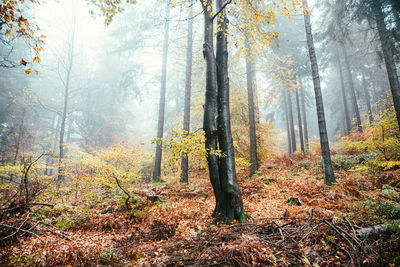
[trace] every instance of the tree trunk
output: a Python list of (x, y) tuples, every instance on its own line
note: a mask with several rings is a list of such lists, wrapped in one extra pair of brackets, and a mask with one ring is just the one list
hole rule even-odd
[[(185, 89), (185, 98), (184, 111), (183, 130), (187, 136), (190, 131), (190, 117), (191, 95), (191, 84), (192, 68), (193, 32), (193, 20), (192, 18), (193, 14), (193, 10), (192, 5), (190, 8), (188, 24), (187, 48), (186, 55), (186, 66)], [(181, 159), (181, 177), (180, 182), (188, 184), (188, 157), (187, 153), (183, 153)]]
[(384, 20), (385, 18), (382, 10), (382, 6), (381, 1), (376, 1), (375, 5), (373, 9), (375, 17), (383, 54), (387, 72), (389, 82), (394, 104), (396, 115), (397, 117), (398, 127), (400, 127), (400, 86), (392, 49), (391, 39)]
[(299, 96), (297, 88), (296, 91), (296, 100), (297, 108), (298, 122), (299, 130), (300, 140), (301, 150), (303, 153), (305, 152), (304, 139), (303, 135), (302, 122), (300, 109)]
[(64, 99), (63, 110), (61, 118), (60, 132), (59, 147), (59, 154), (58, 171), (57, 186), (60, 186), (64, 179), (64, 168), (63, 164), (64, 156), (64, 136), (65, 132), (67, 115), (70, 85), (71, 74), (74, 61), (74, 52), (75, 30), (75, 24), (71, 36), (70, 45), (68, 53), (68, 63), (65, 83), (64, 90)]
[[(330, 153), (328, 136), (326, 126), (323, 103), (322, 95), (321, 90), (319, 72), (312, 33), (310, 18), (309, 14), (304, 10), (304, 19), (307, 42), (311, 64), (312, 73), (315, 95), (319, 129), (321, 149), (323, 159), (324, 175), (324, 180), (325, 184), (329, 185), (336, 182), (333, 171)], [(307, 6), (307, 0), (304, 0), (303, 2), (306, 8)]]
[(217, 142), (218, 142), (216, 121), (217, 105), (217, 89), (216, 66), (213, 41), (213, 21), (211, 20), (213, 11), (212, 4), (212, 0), (208, 0), (206, 1), (201, 1), (204, 14), (204, 36), (203, 53), (206, 63), (206, 86), (204, 110), (203, 127), (206, 139), (205, 142), (205, 146), (207, 153), (207, 161), (209, 172), (210, 181), (212, 185), (216, 202), (216, 205), (213, 213), (213, 217), (217, 216), (217, 212), (222, 209), (222, 190), (219, 175), (218, 157), (211, 151), (216, 151), (218, 148)]
[(346, 135), (350, 133), (351, 129), (351, 121), (349, 116), (349, 112), (347, 103), (347, 99), (346, 97), (344, 81), (342, 69), (340, 58), (338, 51), (336, 51), (336, 55), (339, 72), (340, 76), (341, 86), (341, 91), (343, 104), (344, 108), (345, 122), (346, 127), (345, 130)]
[(162, 156), (161, 139), (163, 138), (164, 124), (165, 103), (166, 89), (167, 64), (168, 52), (169, 27), (169, 19), (170, 11), (169, 2), (166, 5), (166, 15), (165, 24), (163, 45), (162, 66), (161, 84), (159, 106), (158, 122), (157, 133), (157, 139), (158, 139), (156, 147), (155, 162), (153, 175), (152, 182), (160, 182)]
[(347, 51), (345, 47), (346, 46), (342, 46), (344, 56), (345, 66), (348, 78), (350, 89), (352, 104), (354, 114), (356, 118), (356, 122), (357, 130), (360, 132), (362, 132), (361, 118), (358, 106), (357, 99), (355, 91), (354, 85), (349, 63)]
[[(302, 105), (302, 111), (304, 127), (303, 128), (304, 132), (304, 136), (305, 146), (306, 151), (309, 151), (309, 145), (308, 134), (307, 117), (305, 109), (306, 104), (305, 99), (304, 92), (304, 88), (303, 86), (300, 92)], [(301, 85), (302, 83), (301, 78), (299, 75), (299, 81)]]
[(292, 148), (290, 129), (288, 110), (288, 107), (286, 98), (286, 94), (282, 92), (282, 94), (284, 102), (284, 110), (286, 125), (287, 132), (288, 146), (288, 152), (290, 156), (293, 153)]
[(224, 156), (219, 159), (219, 175), (222, 187), (223, 202), (221, 208), (217, 213), (217, 220), (222, 220), (229, 223), (236, 219), (240, 222), (244, 222), (246, 220), (241, 193), (237, 181), (235, 166), (235, 162), (233, 140), (231, 130), (229, 102), (229, 89), (228, 66), (228, 44), (227, 40), (228, 30), (228, 21), (225, 10), (222, 10), (223, 5), (223, 0), (217, 0), (217, 9), (221, 10), (219, 14), (218, 19), (218, 24), (217, 28), (220, 29), (217, 33), (216, 40), (216, 54), (217, 76), (217, 101), (218, 109), (217, 124), (218, 140), (219, 148)]
[(288, 106), (289, 117), (289, 121), (291, 140), (291, 148), (292, 152), (295, 152), (297, 148), (296, 147), (296, 139), (294, 127), (293, 110), (292, 106), (291, 95), (289, 91), (286, 91), (286, 95)]
[(248, 104), (249, 126), (250, 152), (250, 176), (252, 176), (258, 171), (257, 148), (256, 128), (255, 125), (255, 115), (254, 94), (253, 96), (255, 86), (255, 82), (253, 74), (254, 74), (254, 60), (250, 58), (250, 49), (249, 42), (248, 38), (245, 39), (247, 52), (246, 65), (247, 88), (248, 100)]
[(21, 117), (21, 121), (19, 127), (18, 135), (16, 144), (16, 148), (14, 156), (13, 165), (16, 165), (19, 153), (21, 142), (22, 139), (24, 134), (24, 125), (25, 119), (26, 109), (24, 106), (23, 109)]
[(372, 108), (371, 107), (370, 98), (368, 90), (367, 85), (365, 78), (365, 75), (363, 75), (362, 80), (362, 87), (364, 92), (365, 102), (366, 102), (368, 115), (369, 123), (372, 124), (373, 122)]

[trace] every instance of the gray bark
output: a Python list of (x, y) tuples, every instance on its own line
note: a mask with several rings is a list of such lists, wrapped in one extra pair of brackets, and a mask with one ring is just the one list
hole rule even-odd
[[(324, 182), (329, 185), (336, 182), (333, 171), (330, 153), (328, 136), (326, 128), (325, 116), (324, 111), (322, 95), (320, 83), (319, 71), (317, 61), (311, 27), (310, 17), (305, 11), (304, 15), (305, 29), (306, 34), (307, 42), (311, 64), (312, 73), (314, 88), (315, 95), (319, 129), (321, 149), (323, 159), (324, 175)], [(307, 8), (307, 0), (302, 1)]]
[(296, 147), (296, 137), (294, 127), (294, 123), (293, 112), (291, 96), (290, 92), (287, 91), (286, 94), (287, 101), (288, 107), (288, 111), (289, 123), (291, 139), (291, 148), (292, 152), (295, 152), (297, 148)]
[[(160, 140), (163, 138), (164, 126), (165, 102), (166, 88), (167, 64), (168, 52), (169, 28), (169, 21), (170, 11), (169, 2), (166, 5), (166, 16), (164, 32), (163, 48), (162, 63), (162, 67), (161, 84), (159, 106), (158, 122), (157, 133), (157, 138)], [(152, 181), (156, 182), (160, 181), (161, 169), (162, 154), (161, 141), (159, 141), (156, 146), (155, 162), (153, 176)]]
[(345, 133), (346, 135), (350, 133), (351, 129), (351, 121), (349, 115), (349, 110), (348, 108), (346, 94), (345, 89), (344, 80), (341, 63), (339, 53), (336, 51), (337, 62), (340, 76), (341, 86), (341, 92), (344, 109), (345, 120), (345, 124), (346, 128), (345, 129)]
[(371, 105), (370, 100), (370, 96), (368, 90), (366, 81), (365, 76), (364, 74), (362, 77), (362, 86), (364, 94), (365, 100), (367, 106), (367, 110), (369, 122), (371, 125), (373, 122), (373, 118)]
[(296, 100), (297, 108), (298, 122), (299, 130), (300, 140), (301, 150), (304, 154), (305, 150), (304, 141), (303, 133), (302, 122), (300, 109), (299, 96), (297, 88), (296, 91)]
[(287, 132), (288, 146), (288, 151), (289, 155), (293, 153), (292, 149), (291, 140), (290, 128), (288, 111), (288, 107), (286, 98), (286, 94), (284, 93), (282, 93), (283, 98), (284, 102), (284, 110), (286, 125)]
[(362, 132), (361, 118), (358, 106), (357, 99), (354, 86), (353, 80), (351, 72), (350, 65), (348, 58), (348, 55), (345, 47), (343, 45), (342, 48), (344, 56), (345, 66), (345, 67), (347, 74), (349, 83), (350, 93), (352, 104), (353, 112), (356, 119), (356, 124), (358, 132)]
[(257, 139), (256, 134), (255, 117), (254, 92), (255, 85), (254, 72), (254, 59), (250, 59), (250, 48), (248, 38), (246, 38), (246, 48), (247, 52), (246, 65), (247, 89), (248, 99), (248, 106), (249, 124), (250, 158), (250, 176), (254, 175), (258, 171), (257, 148)]
[[(217, 124), (218, 140), (219, 148), (225, 157), (220, 157), (219, 171), (223, 197), (223, 204), (221, 208), (217, 213), (217, 217), (229, 223), (235, 219), (241, 222), (245, 221), (245, 210), (244, 212), (242, 197), (237, 181), (235, 166), (235, 162), (233, 140), (231, 130), (229, 102), (229, 89), (228, 66), (228, 44), (227, 40), (228, 30), (228, 20), (224, 9), (219, 13), (218, 20), (218, 24), (217, 28), (220, 29), (217, 33), (216, 40), (216, 53), (217, 75), (217, 85), (218, 89), (217, 98), (218, 110)], [(221, 10), (224, 4), (222, 0), (216, 0), (217, 10)]]
[[(300, 96), (301, 96), (303, 121), (304, 125), (303, 126), (304, 135), (305, 147), (306, 151), (309, 151), (309, 147), (308, 132), (307, 117), (305, 109), (306, 104), (305, 100), (304, 91), (304, 87), (302, 87), (300, 91)], [(300, 76), (299, 75), (299, 81), (301, 85), (302, 83), (302, 81)]]
[[(185, 98), (184, 111), (183, 130), (187, 135), (190, 131), (190, 117), (191, 95), (191, 87), (192, 65), (193, 43), (193, 18), (192, 20), (193, 13), (193, 9), (191, 6), (190, 8), (188, 24), (187, 49), (186, 54), (186, 66), (185, 89)], [(181, 160), (181, 177), (180, 182), (188, 184), (188, 157), (187, 153), (183, 153)]]

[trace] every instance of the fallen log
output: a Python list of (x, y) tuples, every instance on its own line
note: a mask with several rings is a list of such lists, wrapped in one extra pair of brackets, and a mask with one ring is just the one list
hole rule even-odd
[(400, 220), (398, 220), (391, 224), (381, 224), (368, 227), (355, 230), (356, 233), (359, 237), (376, 236), (392, 232), (392, 227), (390, 226), (397, 225), (400, 227)]

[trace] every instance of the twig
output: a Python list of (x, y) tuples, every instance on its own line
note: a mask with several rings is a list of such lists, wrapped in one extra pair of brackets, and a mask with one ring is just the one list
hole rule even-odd
[(230, 0), (226, 2), (225, 3), (220, 9), (210, 20), (212, 21), (224, 10), (226, 6), (232, 2), (232, 0)]
[(125, 201), (126, 206), (127, 210), (130, 210), (131, 209), (129, 204), (129, 200), (131, 197), (131, 195), (121, 186), (117, 177), (114, 173), (113, 175), (114, 177), (117, 183), (117, 184), (122, 191), (123, 189), (123, 191), (127, 196), (126, 200)]
[(19, 232), (24, 224), (26, 223), (29, 218), (29, 214), (28, 212), (27, 218), (22, 222), (18, 228), (15, 227), (2, 224), (1, 225), (8, 227), (10, 227), (16, 229), (16, 231), (12, 233), (7, 236), (2, 238), (1, 240), (0, 238), (0, 241), (5, 240), (12, 237), (13, 236)]

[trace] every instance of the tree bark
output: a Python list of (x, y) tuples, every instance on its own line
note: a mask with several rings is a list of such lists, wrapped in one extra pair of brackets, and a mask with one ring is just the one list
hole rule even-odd
[(287, 132), (288, 146), (288, 152), (290, 156), (293, 153), (292, 148), (290, 129), (288, 110), (288, 107), (286, 98), (286, 94), (282, 92), (282, 94), (284, 102), (284, 110), (286, 125)]
[(167, 65), (168, 51), (169, 29), (169, 21), (170, 9), (168, 1), (166, 7), (166, 16), (164, 32), (162, 64), (161, 87), (160, 91), (159, 110), (158, 118), (157, 137), (158, 141), (156, 146), (155, 163), (154, 167), (153, 178), (152, 177), (153, 182), (160, 182), (162, 156), (161, 139), (163, 138), (164, 124), (165, 103), (166, 87)]
[[(303, 126), (304, 134), (305, 148), (307, 152), (309, 151), (309, 147), (308, 132), (307, 117), (305, 109), (306, 104), (305, 100), (304, 91), (304, 87), (302, 87), (300, 91), (302, 106), (302, 111), (304, 127)], [(299, 81), (301, 85), (302, 83), (302, 81), (300, 76), (299, 75)]]
[(374, 14), (376, 21), (378, 33), (381, 44), (383, 54), (387, 72), (389, 82), (394, 104), (399, 130), (400, 128), (400, 86), (394, 58), (392, 50), (392, 46), (391, 39), (384, 20), (385, 18), (384, 14), (382, 10), (382, 4), (380, 0), (375, 2), (375, 6), (373, 8)]
[(302, 122), (300, 108), (298, 89), (296, 89), (296, 100), (297, 108), (298, 122), (299, 130), (300, 140), (301, 150), (303, 153), (305, 152), (304, 139), (303, 135)]
[(229, 223), (236, 219), (240, 222), (246, 221), (245, 212), (243, 206), (242, 196), (237, 181), (235, 166), (235, 162), (233, 140), (231, 130), (229, 102), (229, 89), (228, 66), (228, 44), (227, 40), (228, 30), (228, 20), (226, 15), (225, 8), (223, 10), (223, 0), (216, 0), (217, 9), (221, 11), (218, 16), (218, 24), (217, 28), (220, 29), (217, 33), (216, 40), (216, 54), (217, 76), (217, 101), (218, 109), (217, 124), (218, 140), (219, 148), (224, 156), (219, 158), (219, 167), (220, 179), (222, 187), (223, 201), (222, 209), (217, 212), (217, 219)]
[[(193, 15), (193, 10), (192, 5), (190, 8), (188, 24), (187, 48), (186, 55), (186, 66), (185, 89), (185, 98), (184, 111), (183, 130), (187, 136), (190, 131), (190, 117), (191, 95), (191, 87), (192, 65), (193, 43), (193, 21), (192, 17)], [(180, 182), (188, 184), (188, 157), (187, 153), (183, 153), (181, 159), (181, 177)]]
[(291, 148), (292, 152), (295, 152), (297, 148), (296, 147), (296, 137), (294, 127), (293, 110), (292, 105), (291, 96), (290, 92), (286, 91), (286, 96), (288, 105), (289, 119), (289, 123), (291, 139)]
[(206, 86), (204, 110), (203, 127), (206, 139), (205, 142), (205, 146), (207, 153), (207, 161), (209, 172), (210, 181), (212, 185), (216, 203), (213, 215), (214, 218), (222, 207), (222, 191), (219, 174), (219, 170), (218, 157), (212, 152), (218, 150), (218, 142), (216, 121), (217, 105), (217, 89), (216, 66), (213, 41), (213, 22), (211, 19), (213, 11), (212, 4), (212, 0), (201, 1), (203, 9), (204, 17), (204, 36), (203, 53), (206, 63)]
[(342, 48), (344, 56), (345, 66), (348, 78), (350, 90), (351, 98), (352, 102), (353, 112), (356, 118), (356, 122), (357, 130), (360, 132), (362, 132), (361, 118), (358, 106), (354, 85), (352, 76), (346, 48), (343, 45)]
[(346, 94), (345, 89), (344, 80), (341, 63), (340, 58), (338, 51), (336, 51), (337, 65), (339, 70), (341, 86), (341, 92), (344, 109), (345, 120), (345, 124), (346, 128), (345, 129), (345, 133), (346, 135), (350, 133), (351, 129), (351, 121), (349, 116), (349, 112), (347, 102)]
[(247, 54), (246, 61), (246, 68), (247, 86), (248, 104), (249, 126), (250, 151), (250, 176), (252, 176), (258, 171), (257, 148), (256, 128), (255, 123), (255, 117), (254, 92), (255, 85), (254, 72), (254, 59), (250, 58), (250, 47), (248, 38), (245, 39), (246, 45)]
[[(311, 64), (312, 73), (314, 88), (315, 95), (319, 129), (321, 149), (323, 159), (324, 175), (324, 180), (325, 184), (330, 185), (336, 181), (334, 176), (330, 154), (329, 143), (326, 127), (325, 117), (321, 90), (319, 72), (312, 33), (310, 18), (309, 14), (306, 12), (304, 12), (304, 19), (307, 42)], [(307, 0), (303, 1), (305, 7), (308, 7)]]
[(370, 100), (370, 96), (368, 90), (366, 81), (365, 76), (364, 74), (362, 77), (362, 86), (364, 93), (365, 101), (367, 106), (367, 110), (369, 122), (371, 125), (373, 122), (373, 118), (371, 105)]

